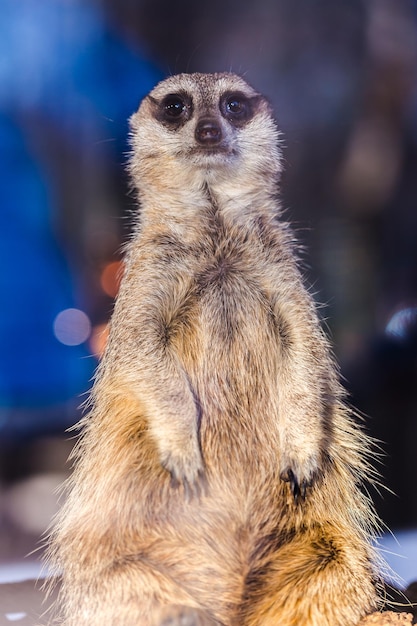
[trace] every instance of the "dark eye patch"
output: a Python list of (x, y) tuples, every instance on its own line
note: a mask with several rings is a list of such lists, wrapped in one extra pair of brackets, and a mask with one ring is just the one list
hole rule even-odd
[(184, 92), (175, 93), (169, 94), (159, 101), (153, 98), (151, 98), (153, 105), (155, 118), (166, 126), (174, 130), (179, 128), (192, 117), (193, 109), (193, 105), (192, 100), (188, 94)]
[(220, 100), (219, 107), (223, 117), (236, 126), (242, 126), (248, 122), (253, 117), (260, 98), (259, 96), (250, 97), (243, 93), (238, 91), (234, 92), (227, 92), (223, 94)]

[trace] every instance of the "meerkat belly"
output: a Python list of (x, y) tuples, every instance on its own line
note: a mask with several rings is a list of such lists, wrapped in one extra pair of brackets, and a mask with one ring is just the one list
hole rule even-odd
[(279, 334), (269, 300), (263, 291), (259, 280), (249, 272), (220, 265), (215, 268), (210, 267), (198, 277), (198, 291), (193, 304), (187, 312), (187, 318), (176, 338), (176, 350), (184, 366), (201, 410), (200, 429), (202, 448), (208, 463), (217, 468), (220, 473), (225, 470), (225, 458), (235, 465), (234, 476), (242, 475), (242, 480), (247, 480), (248, 467), (255, 462), (265, 465), (269, 463), (275, 473), (278, 444), (277, 419), (277, 371), (280, 349)]

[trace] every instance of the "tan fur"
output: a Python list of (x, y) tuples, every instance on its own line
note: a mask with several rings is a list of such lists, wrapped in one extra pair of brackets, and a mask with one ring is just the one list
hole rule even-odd
[[(109, 343), (98, 372), (77, 453), (68, 496), (51, 537), (50, 564), (62, 573), (61, 622), (67, 626), (278, 626), (352, 626), (376, 606), (376, 558), (371, 543), (375, 518), (368, 500), (359, 489), (364, 473), (370, 474), (367, 462), (369, 443), (343, 401), (343, 391), (310, 294), (303, 285), (291, 230), (281, 219), (275, 188), (281, 167), (277, 130), (267, 102), (240, 78), (231, 74), (173, 76), (157, 86), (131, 119), (133, 152), (130, 169), (140, 200), (140, 219), (126, 251), (126, 269), (112, 319)], [(218, 128), (222, 138), (212, 147), (196, 139), (196, 125), (207, 119)], [(185, 101), (180, 122), (167, 118), (167, 94), (179, 94)], [(233, 98), (242, 100), (247, 114), (243, 122), (224, 112)]]

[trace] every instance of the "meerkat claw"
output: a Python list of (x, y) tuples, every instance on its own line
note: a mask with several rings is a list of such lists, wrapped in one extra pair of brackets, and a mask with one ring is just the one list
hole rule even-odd
[(204, 470), (200, 467), (191, 477), (191, 471), (188, 476), (184, 473), (180, 473), (174, 469), (166, 468), (170, 474), (170, 485), (172, 489), (178, 489), (182, 484), (185, 499), (188, 503), (194, 498), (200, 499), (202, 495), (207, 495), (207, 482)]
[(292, 469), (289, 468), (281, 474), (281, 479), (285, 482), (290, 483), (290, 487), (295, 503), (297, 504), (306, 499), (307, 489), (312, 486), (313, 480), (307, 481), (305, 478), (300, 481), (297, 478)]

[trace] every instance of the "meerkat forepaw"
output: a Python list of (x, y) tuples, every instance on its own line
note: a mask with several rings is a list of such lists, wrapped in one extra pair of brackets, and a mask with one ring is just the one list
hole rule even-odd
[(186, 500), (189, 501), (194, 497), (199, 498), (207, 493), (207, 486), (205, 473), (202, 459), (200, 453), (192, 458), (184, 456), (180, 456), (169, 453), (162, 461), (162, 465), (171, 474), (171, 487), (178, 488), (181, 484), (183, 489)]
[(296, 503), (298, 504), (301, 500), (305, 500), (307, 493), (307, 489), (312, 486), (313, 482), (313, 477), (308, 481), (304, 478), (299, 481), (291, 469), (287, 469), (287, 470), (281, 473), (281, 479), (285, 482), (289, 482), (290, 486), (291, 492)]
[(318, 476), (319, 471), (317, 463), (311, 462), (304, 468), (300, 467), (300, 465), (295, 463), (290, 465), (287, 465), (285, 469), (281, 472), (280, 477), (284, 482), (288, 482), (295, 502), (298, 504), (306, 499), (309, 490), (314, 484)]
[(199, 499), (203, 495), (207, 495), (208, 490), (207, 485), (205, 474), (203, 470), (199, 470), (197, 477), (193, 482), (189, 482), (187, 478), (180, 480), (175, 475), (171, 473), (171, 482), (170, 480), (171, 487), (175, 489), (180, 487), (181, 484), (183, 489), (186, 501), (189, 502), (195, 497)]

